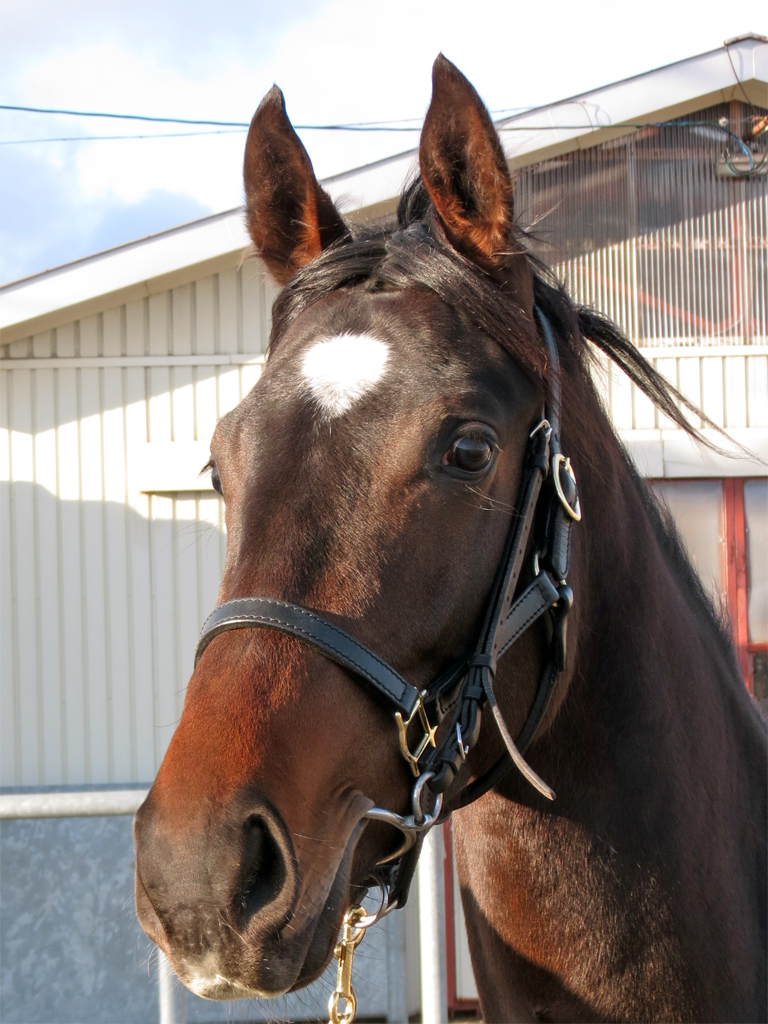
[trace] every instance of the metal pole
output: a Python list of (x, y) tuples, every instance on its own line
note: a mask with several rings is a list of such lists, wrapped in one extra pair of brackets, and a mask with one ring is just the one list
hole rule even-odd
[(159, 1024), (185, 1024), (184, 1003), (184, 990), (169, 962), (163, 952), (158, 949), (159, 1020)]
[(407, 970), (405, 940), (405, 911), (398, 911), (385, 918), (387, 953), (387, 1021), (391, 1024), (407, 1024), (408, 1019), (407, 1006)]
[(435, 827), (428, 832), (423, 844), (418, 867), (422, 1024), (448, 1024), (445, 908), (443, 887), (444, 873), (444, 857), (442, 831), (441, 827)]
[(148, 789), (130, 789), (124, 790), (72, 791), (67, 792), (0, 794), (0, 819), (34, 819), (66, 817), (134, 815), (147, 796)]

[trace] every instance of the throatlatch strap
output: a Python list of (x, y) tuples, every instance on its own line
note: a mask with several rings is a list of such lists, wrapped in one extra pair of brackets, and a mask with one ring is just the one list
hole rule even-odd
[(549, 468), (549, 439), (546, 429), (538, 429), (531, 439), (532, 451), (529, 457), (528, 476), (515, 528), (512, 533), (504, 562), (504, 572), (495, 602), (491, 604), (482, 635), (482, 653), (491, 654), (494, 638), (499, 627), (509, 614), (518, 582), (536, 512), (541, 487)]
[[(560, 471), (560, 423), (561, 403), (559, 357), (554, 337), (547, 318), (537, 306), (535, 313), (540, 324), (551, 362), (549, 412), (552, 463), (545, 466), (543, 476), (549, 475), (549, 506), (538, 541), (543, 564), (553, 573), (560, 586), (557, 590), (543, 571), (517, 599), (506, 619), (501, 616), (487, 621), (486, 628), (493, 634), (492, 659), (475, 656), (473, 673), (482, 678), (483, 690), (492, 710), (507, 751), (486, 773), (468, 784), (445, 810), (450, 813), (476, 800), (497, 784), (514, 763), (525, 777), (545, 796), (554, 800), (554, 793), (533, 771), (522, 756), (534, 737), (549, 704), (558, 674), (565, 667), (565, 635), (567, 616), (574, 596), (565, 583), (570, 559), (571, 530), (574, 517), (567, 514), (557, 493), (558, 485), (570, 509), (577, 509), (578, 499), (575, 479), (572, 473)], [(496, 702), (492, 684), (496, 662), (540, 615), (554, 606), (552, 650), (540, 678), (533, 704), (516, 740), (512, 739)], [(509, 583), (505, 600), (510, 598)]]
[[(437, 749), (429, 752), (423, 768), (433, 773), (428, 785), (433, 792), (444, 792), (450, 787), (468, 752), (479, 737), (481, 709), (485, 701), (497, 660), (527, 628), (558, 600), (558, 593), (545, 573), (541, 573), (515, 601), (515, 595), (535, 518), (542, 484), (549, 471), (549, 451), (550, 423), (543, 418), (530, 437), (528, 454), (515, 517), (509, 533), (485, 619), (474, 654), (468, 660), (466, 677), (458, 692), (450, 725)], [(516, 762), (524, 762), (519, 752), (515, 749)], [(529, 778), (536, 775), (526, 766)], [(493, 715), (498, 718), (500, 714), (497, 708)]]
[(500, 623), (495, 635), (491, 653), (494, 659), (498, 660), (540, 616), (557, 602), (559, 594), (546, 573), (541, 572), (516, 600), (506, 620)]
[(236, 599), (223, 603), (212, 612), (203, 626), (195, 657), (195, 666), (211, 641), (222, 632), (242, 628), (264, 628), (284, 633), (320, 649), (328, 658), (349, 671), (369, 686), (377, 696), (408, 719), (418, 704), (419, 691), (395, 670), (352, 636), (308, 609), (281, 600), (257, 597)]

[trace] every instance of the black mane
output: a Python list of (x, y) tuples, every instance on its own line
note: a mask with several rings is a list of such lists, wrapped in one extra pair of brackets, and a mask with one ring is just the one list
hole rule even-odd
[[(528, 374), (547, 383), (548, 370), (546, 352), (534, 323), (504, 290), (500, 283), (450, 246), (434, 216), (430, 198), (419, 176), (404, 188), (395, 216), (380, 224), (356, 229), (352, 238), (332, 245), (294, 276), (275, 301), (269, 350), (278, 346), (287, 324), (320, 298), (340, 289), (359, 287), (372, 290), (428, 289), (451, 307), (462, 321), (475, 327), (504, 347)], [(722, 434), (722, 430), (663, 377), (612, 321), (593, 309), (574, 303), (548, 266), (528, 253), (534, 274), (534, 299), (551, 323), (569, 365), (575, 362), (589, 384), (596, 360), (591, 345), (607, 355), (664, 415), (696, 440), (713, 449), (720, 450), (689, 421), (686, 411)], [(673, 573), (709, 621), (723, 649), (738, 672), (731, 633), (724, 608), (716, 606), (693, 567), (668, 508), (643, 481), (625, 447), (619, 442), (625, 467), (640, 496), (660, 546)], [(517, 231), (518, 246), (526, 232)]]
[[(287, 323), (317, 300), (339, 289), (360, 286), (373, 290), (396, 290), (412, 287), (428, 289), (453, 308), (457, 315), (502, 345), (526, 370), (546, 380), (546, 354), (533, 322), (505, 291), (498, 279), (486, 273), (450, 246), (435, 219), (428, 192), (418, 176), (404, 190), (398, 204), (396, 219), (356, 230), (351, 238), (331, 245), (290, 280), (274, 304), (270, 350), (277, 345)], [(688, 434), (711, 448), (715, 446), (687, 419), (684, 409), (715, 430), (722, 431), (655, 369), (614, 323), (593, 309), (573, 303), (568, 294), (544, 263), (527, 253), (534, 272), (535, 300), (555, 328), (555, 333), (587, 371), (594, 362), (588, 341), (603, 352), (649, 397), (656, 407)], [(525, 233), (518, 230), (515, 251), (520, 251)]]
[(546, 378), (546, 356), (531, 319), (499, 286), (498, 281), (485, 274), (443, 241), (429, 221), (416, 220), (406, 225), (389, 230), (377, 228), (360, 231), (352, 240), (332, 245), (303, 269), (299, 270), (278, 297), (274, 305), (270, 352), (278, 345), (287, 323), (319, 299), (339, 289), (361, 287), (372, 291), (417, 288), (429, 290), (450, 306), (461, 320), (471, 324), (505, 348), (528, 373)]

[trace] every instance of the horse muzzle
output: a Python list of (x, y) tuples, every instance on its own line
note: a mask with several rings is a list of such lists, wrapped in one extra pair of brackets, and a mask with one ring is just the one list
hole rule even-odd
[[(193, 831), (187, 822), (181, 825), (151, 793), (135, 818), (136, 862), (136, 906), (140, 924), (151, 939), (163, 950), (180, 979), (196, 994), (211, 999), (273, 997), (308, 982), (322, 971), (330, 958), (349, 895), (352, 859), (371, 801), (359, 794), (350, 794), (339, 809), (333, 835), (312, 837), (293, 833), (283, 818), (266, 800), (234, 800), (223, 819), (198, 821)], [(326, 863), (317, 864), (318, 850)]]

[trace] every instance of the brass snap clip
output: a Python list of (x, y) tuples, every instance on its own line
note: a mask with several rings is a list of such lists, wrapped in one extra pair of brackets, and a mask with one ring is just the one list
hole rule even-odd
[[(338, 962), (337, 979), (336, 986), (330, 997), (328, 1005), (329, 1024), (352, 1024), (356, 1011), (356, 1000), (351, 981), (353, 953), (365, 934), (365, 927), (358, 927), (358, 923), (365, 917), (364, 907), (357, 905), (348, 910), (344, 916), (340, 941), (334, 949), (334, 957)], [(343, 1009), (338, 1009), (343, 1000)]]

